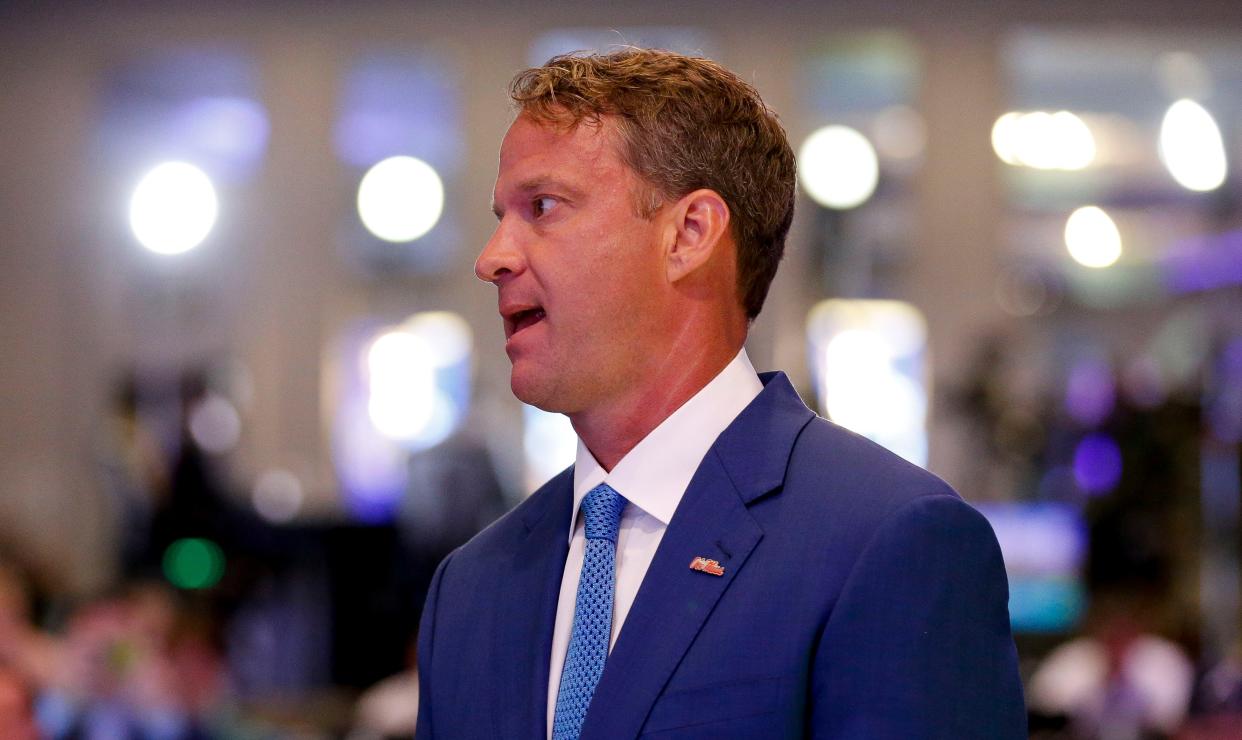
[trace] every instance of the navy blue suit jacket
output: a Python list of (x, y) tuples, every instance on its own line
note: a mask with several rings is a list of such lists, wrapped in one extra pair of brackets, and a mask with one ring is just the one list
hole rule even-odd
[[(942, 481), (858, 436), (814, 416), (782, 374), (767, 374), (762, 393), (724, 431), (703, 459), (671, 521), (607, 661), (584, 725), (582, 738), (935, 738), (1004, 740), (1026, 738), (1025, 712), (1007, 609), (1007, 583), (997, 542), (987, 522)], [(572, 505), (572, 468), (558, 476), (443, 562), (434, 577), (421, 625), (419, 738), (545, 738), (549, 659)], [(719, 576), (689, 569), (697, 556), (718, 560), (725, 572)]]

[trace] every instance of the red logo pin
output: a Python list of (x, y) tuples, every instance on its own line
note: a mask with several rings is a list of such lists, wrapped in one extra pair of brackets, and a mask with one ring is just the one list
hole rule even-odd
[(717, 576), (722, 576), (724, 573), (724, 568), (715, 559), (708, 559), (700, 556), (694, 558), (691, 562), (689, 568), (693, 570), (706, 573)]

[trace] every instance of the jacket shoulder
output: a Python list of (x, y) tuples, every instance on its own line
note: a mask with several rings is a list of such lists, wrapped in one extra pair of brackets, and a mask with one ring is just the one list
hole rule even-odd
[(791, 451), (782, 498), (792, 493), (800, 504), (816, 509), (826, 507), (836, 511), (846, 506), (852, 517), (870, 519), (876, 524), (909, 502), (925, 496), (946, 495), (961, 501), (959, 494), (945, 481), (870, 440), (817, 416), (805, 426)]

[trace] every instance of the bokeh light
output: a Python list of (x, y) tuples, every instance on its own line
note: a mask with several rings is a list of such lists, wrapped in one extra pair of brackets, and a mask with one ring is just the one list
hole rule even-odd
[(1002, 502), (980, 503), (976, 506), (992, 526), (1002, 552), (1007, 571), (1028, 576), (1072, 576), (1077, 573), (1087, 554), (1087, 535), (1085, 523), (1077, 507), (1069, 504), (1042, 501), (1038, 502)]
[(183, 538), (173, 542), (166, 550), (163, 559), (163, 567), (165, 575), (169, 582), (180, 589), (195, 590), (211, 588), (219, 582), (225, 572), (225, 559), (221, 548), (213, 541), (203, 538)]
[(876, 116), (872, 129), (876, 149), (881, 154), (892, 159), (901, 160), (915, 159), (923, 154), (926, 146), (927, 133), (925, 120), (914, 108), (904, 105), (895, 105), (884, 109)]
[(236, 446), (241, 434), (241, 421), (237, 410), (229, 400), (216, 393), (211, 393), (193, 406), (189, 414), (189, 429), (192, 437), (196, 444), (205, 451), (212, 454), (223, 454)]
[(1097, 153), (1095, 138), (1087, 124), (1076, 114), (1064, 110), (1051, 113), (1045, 111), (1019, 112), (1008, 112), (999, 117), (992, 127), (991, 138), (994, 151), (1001, 160), (1010, 165), (1031, 167), (1036, 169), (1074, 171), (1086, 168), (1094, 161)]
[(854, 208), (867, 201), (875, 191), (879, 175), (878, 161), (875, 149), (863, 134), (847, 126), (833, 125), (821, 128), (810, 135), (801, 147), (798, 157), (798, 174), (804, 188), (814, 201), (828, 208), (843, 210)]
[(194, 98), (178, 108), (173, 115), (170, 125), (177, 139), (204, 161), (211, 161), (215, 167), (239, 175), (261, 164), (269, 140), (270, 126), (265, 109), (258, 101), (244, 96), (218, 96), (213, 95)]
[(469, 325), (460, 315), (446, 311), (427, 311), (413, 315), (401, 326), (404, 331), (424, 339), (432, 350), (430, 360), (433, 366), (439, 368), (450, 367), (468, 360), (472, 351), (473, 341), (472, 332)]
[(1074, 363), (1070, 370), (1066, 385), (1065, 406), (1067, 412), (1074, 420), (1087, 427), (1097, 426), (1107, 419), (1114, 409), (1116, 402), (1116, 387), (1112, 367), (1106, 362), (1097, 358), (1087, 358)]
[(390, 242), (408, 242), (420, 238), (431, 230), (439, 220), (444, 204), (444, 188), (440, 177), (430, 165), (419, 159), (407, 156), (394, 156), (377, 163), (363, 177), (358, 188), (357, 205), (360, 217), (365, 227), (378, 238)]
[(1017, 153), (1017, 136), (1016, 131), (1018, 122), (1023, 114), (1011, 111), (1003, 114), (994, 123), (991, 133), (991, 140), (994, 151), (1003, 162), (1010, 165), (1016, 165), (1020, 164)]
[(215, 189), (209, 177), (200, 168), (185, 162), (166, 162), (155, 167), (140, 180), (131, 197), (129, 208), (129, 218), (131, 230), (140, 243), (150, 251), (160, 254), (176, 254), (185, 252), (197, 246), (208, 236), (216, 221), (218, 213), (218, 201)]
[(301, 511), (304, 501), (304, 491), (301, 483), (293, 473), (282, 469), (271, 469), (260, 475), (254, 485), (252, 493), (252, 503), (258, 514), (270, 522), (281, 524), (292, 521)]
[(1075, 480), (1081, 489), (1090, 494), (1106, 493), (1116, 487), (1120, 480), (1122, 472), (1122, 458), (1120, 448), (1115, 440), (1105, 434), (1091, 434), (1083, 438), (1075, 448), (1073, 460), (1073, 468)]
[(1075, 210), (1067, 220), (1064, 233), (1065, 243), (1071, 257), (1081, 265), (1092, 268), (1102, 268), (1110, 266), (1117, 262), (1122, 253), (1122, 242), (1119, 230), (1110, 216), (1100, 208), (1095, 206), (1085, 206)]
[(392, 440), (405, 441), (415, 438), (432, 419), (435, 400), (435, 377), (431, 348), (424, 338), (403, 330), (395, 330), (384, 333), (374, 340), (367, 351), (366, 362), (369, 389), (368, 414), (376, 429)]
[(367, 348), (365, 363), (368, 391), (368, 414), (372, 424), (382, 435), (412, 450), (431, 446), (443, 440), (458, 426), (467, 409), (469, 393), (468, 385), (473, 339), (469, 325), (457, 314), (441, 311), (416, 313), (397, 327), (383, 331)]
[(1227, 159), (1220, 130), (1212, 116), (1204, 107), (1190, 99), (1181, 99), (1171, 105), (1164, 116), (1159, 135), (1159, 152), (1161, 159), (1176, 182), (1190, 191), (1204, 192), (1217, 189), (1224, 183), (1227, 175)]
[(925, 411), (925, 400), (915, 383), (894, 371), (892, 354), (881, 337), (874, 333), (861, 330), (847, 330), (830, 341), (825, 351), (825, 404), (830, 418), (855, 431), (867, 432), (879, 427), (904, 427), (921, 424)]
[(339, 400), (333, 419), (333, 455), (344, 499), (352, 515), (364, 521), (379, 522), (392, 518), (410, 479), (410, 456), (444, 442), (460, 428), (471, 407), (473, 339), (469, 325), (457, 314), (444, 311), (419, 312), (394, 325), (367, 318), (354, 328), (339, 349), (341, 361), (337, 371)]
[(927, 406), (923, 360), (926, 341), (926, 327), (921, 315), (913, 306), (895, 301), (865, 300), (830, 300), (819, 303), (808, 316), (807, 333), (817, 394), (822, 411), (832, 421), (873, 440), (914, 463), (925, 466), (927, 460), (926, 418)]

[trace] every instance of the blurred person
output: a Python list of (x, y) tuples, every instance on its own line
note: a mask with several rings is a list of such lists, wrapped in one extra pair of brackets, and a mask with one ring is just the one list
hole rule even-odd
[(432, 569), (450, 552), (464, 543), (504, 513), (506, 500), (491, 454), (483, 443), (468, 433), (458, 432), (434, 447), (414, 454), (408, 460), (408, 485), (397, 515), (397, 523), (406, 547), (422, 558), (430, 557)]
[(1032, 711), (1068, 717), (1076, 737), (1115, 740), (1170, 737), (1179, 730), (1187, 716), (1194, 680), (1194, 667), (1188, 656), (1176, 643), (1148, 632), (1135, 617), (1135, 603), (1110, 595), (1099, 595), (1089, 633), (1059, 646), (1045, 658), (1031, 678), (1028, 694)]
[(412, 455), (408, 463), (408, 485), (397, 514), (396, 524), (400, 535), (402, 565), (397, 572), (398, 588), (402, 601), (402, 622), (409, 626), (407, 636), (412, 639), (415, 635), (419, 609), (424, 602), (434, 569), (449, 553), (466, 542), (505, 512), (507, 502), (491, 454), (483, 443), (472, 435), (458, 432), (433, 448)]
[(168, 493), (169, 461), (150, 411), (143, 404), (143, 375), (131, 370), (119, 380), (114, 390), (97, 446), (101, 489), (105, 492), (110, 511), (108, 524), (115, 547), (115, 572), (121, 579), (150, 574), (154, 570), (151, 540), (153, 513), (166, 501)]
[(7, 740), (36, 740), (40, 737), (33, 713), (33, 697), (29, 686), (22, 674), (0, 662), (0, 738)]
[(985, 520), (942, 481), (858, 436), (814, 416), (781, 372), (757, 376), (742, 346), (780, 260), (794, 205), (794, 157), (780, 124), (752, 87), (712, 61), (659, 51), (628, 49), (605, 55), (563, 56), (518, 74), (509, 90), (519, 112), (502, 143), (493, 203), (500, 224), (475, 263), (478, 277), (497, 286), (514, 394), (525, 403), (568, 415), (580, 440), (576, 463), (439, 565), (420, 625), (418, 738), (631, 738), (645, 732), (671, 738), (1025, 738), (1025, 712), (1007, 611), (1007, 583), (997, 541)]
[(411, 641), (407, 653), (407, 669), (381, 681), (364, 692), (358, 699), (355, 710), (354, 727), (348, 740), (370, 740), (374, 738), (408, 738), (415, 732), (418, 713), (419, 682), (417, 670), (416, 643)]
[(123, 592), (92, 601), (77, 611), (70, 619), (55, 680), (39, 694), (37, 715), (46, 737), (71, 739), (84, 738), (135, 737), (152, 740), (196, 740), (207, 736), (205, 718), (221, 696), (223, 684), (222, 661), (217, 655), (206, 674), (200, 668), (194, 637), (189, 639), (183, 625), (191, 617), (164, 586), (153, 583), (129, 585)]
[(0, 664), (20, 683), (34, 692), (53, 680), (60, 657), (56, 641), (38, 629), (34, 622), (28, 581), (17, 567), (0, 559)]
[(1242, 646), (1235, 645), (1230, 652), (1204, 672), (1198, 685), (1191, 703), (1190, 716), (1175, 737), (1179, 740), (1235, 740), (1242, 737)]
[(150, 545), (147, 557), (152, 573), (159, 573), (163, 557), (172, 543), (187, 537), (204, 537), (220, 545), (227, 555), (233, 555), (249, 536), (253, 526), (249, 512), (236, 505), (230, 492), (231, 482), (221, 459), (202, 447), (192, 429), (190, 411), (212, 391), (204, 370), (185, 373), (178, 381), (179, 407), (176, 415), (180, 422), (175, 453), (169, 462), (168, 491), (152, 513)]

